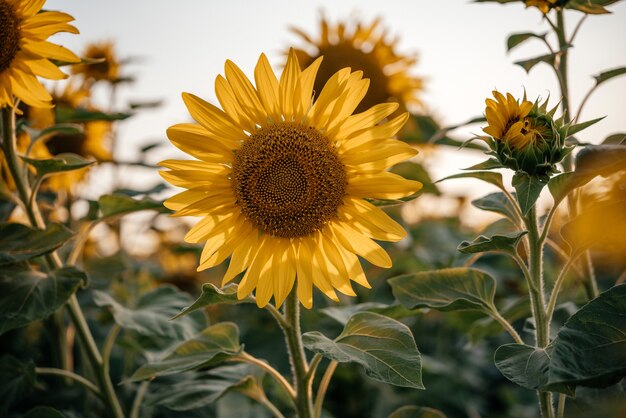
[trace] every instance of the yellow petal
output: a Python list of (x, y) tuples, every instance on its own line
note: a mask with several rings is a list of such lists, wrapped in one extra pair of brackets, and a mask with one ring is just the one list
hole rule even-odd
[(255, 81), (261, 102), (262, 102), (267, 114), (273, 119), (275, 123), (279, 122), (281, 118), (279, 107), (279, 83), (273, 71), (265, 54), (261, 54), (254, 71)]
[(383, 199), (399, 199), (410, 195), (420, 190), (423, 186), (420, 182), (409, 180), (395, 174), (387, 172), (372, 174), (362, 174), (350, 176), (348, 186), (348, 194), (357, 197)]
[(266, 117), (264, 109), (252, 84), (241, 70), (232, 61), (227, 60), (225, 64), (225, 75), (232, 88), (236, 98), (244, 112), (255, 122), (260, 125), (265, 125), (266, 121)]
[(235, 141), (242, 141), (246, 136), (241, 128), (236, 126), (233, 122), (231, 118), (218, 108), (196, 96), (189, 93), (183, 93), (182, 98), (192, 117), (206, 129), (217, 136), (226, 140)]
[(387, 268), (391, 267), (392, 262), (388, 254), (380, 246), (370, 239), (354, 230), (347, 224), (339, 222), (333, 222), (332, 227), (342, 246), (352, 252), (366, 259), (371, 263), (380, 267)]
[(287, 63), (280, 78), (279, 87), (279, 93), (281, 109), (284, 116), (289, 121), (295, 116), (298, 111), (303, 111), (300, 107), (301, 101), (300, 99), (301, 95), (300, 74), (301, 72), (299, 64), (293, 48), (291, 48), (289, 52)]
[(250, 234), (241, 238), (238, 245), (233, 252), (229, 266), (223, 278), (222, 285), (223, 286), (234, 278), (240, 273), (244, 271), (250, 265), (257, 250), (259, 238), (257, 229), (252, 227)]

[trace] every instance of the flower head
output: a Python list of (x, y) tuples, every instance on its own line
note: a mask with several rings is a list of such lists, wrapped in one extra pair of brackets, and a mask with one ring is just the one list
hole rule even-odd
[(107, 41), (88, 44), (82, 56), (88, 59), (95, 60), (99, 59), (103, 62), (79, 64), (73, 67), (73, 74), (82, 74), (88, 82), (101, 81), (116, 82), (120, 77), (120, 63), (116, 55), (113, 42)]
[[(423, 80), (407, 73), (416, 61), (416, 57), (399, 54), (396, 50), (397, 39), (389, 42), (387, 31), (381, 28), (379, 18), (368, 24), (357, 22), (342, 22), (332, 25), (322, 16), (320, 22), (320, 36), (317, 41), (296, 27), (291, 29), (308, 44), (306, 48), (296, 50), (300, 63), (307, 67), (319, 57), (324, 57), (319, 69), (318, 76), (314, 85), (314, 90), (318, 95), (326, 82), (338, 71), (346, 67), (363, 72), (363, 77), (371, 79), (368, 91), (356, 110), (362, 111), (380, 103), (391, 101), (401, 104), (398, 113), (406, 110), (408, 105), (420, 104), (417, 94), (422, 90)], [(307, 50), (314, 51), (310, 55)]]
[(569, 0), (524, 0), (526, 7), (535, 7), (539, 9), (543, 14), (547, 14), (551, 9), (556, 8), (560, 8), (567, 4)]
[(337, 301), (335, 289), (347, 295), (355, 295), (350, 279), (369, 288), (358, 255), (383, 268), (392, 265), (388, 255), (374, 240), (398, 241), (407, 234), (399, 225), (365, 198), (396, 199), (412, 194), (421, 188), (421, 184), (387, 172), (387, 168), (416, 154), (412, 147), (393, 138), (409, 116), (405, 114), (386, 120), (399, 106), (393, 103), (379, 104), (359, 114), (352, 114), (367, 92), (369, 82), (360, 71), (340, 70), (331, 77), (312, 102), (313, 88), (322, 59), (318, 58), (302, 71), (295, 52), (291, 49), (284, 71), (278, 80), (265, 56), (261, 54), (254, 72), (256, 88), (233, 62), (225, 63), (225, 77), (217, 76), (215, 87), (221, 109), (189, 93), (183, 93), (183, 99), (191, 115), (199, 124), (181, 124), (170, 127), (167, 132), (171, 143), (199, 160), (166, 160), (160, 164), (171, 170), (159, 172), (172, 185), (187, 188), (164, 203), (179, 216), (189, 215), (203, 218), (185, 235), (188, 243), (204, 243), (199, 270), (216, 266), (230, 256), (231, 260), (222, 283), (227, 283), (245, 270), (237, 294), (241, 299), (256, 289), (257, 304), (264, 307), (273, 297), (277, 306), (281, 304), (297, 282), (297, 296), (305, 306), (312, 307), (312, 286)]
[(0, 107), (14, 107), (14, 96), (31, 106), (44, 107), (51, 107), (51, 96), (39, 82), (37, 76), (55, 80), (62, 79), (67, 76), (50, 60), (56, 60), (71, 63), (80, 62), (79, 58), (66, 48), (49, 42), (45, 39), (56, 33), (61, 32), (79, 33), (77, 29), (68, 23), (74, 20), (72, 16), (61, 12), (40, 12), (46, 0), (0, 0)]

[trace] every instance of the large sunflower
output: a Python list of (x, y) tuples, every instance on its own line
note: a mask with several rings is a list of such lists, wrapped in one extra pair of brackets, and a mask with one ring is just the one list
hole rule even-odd
[(46, 0), (0, 0), (0, 107), (14, 107), (14, 96), (32, 106), (43, 107), (52, 107), (50, 95), (35, 77), (39, 76), (55, 80), (67, 77), (50, 59), (72, 63), (81, 61), (76, 55), (64, 47), (48, 42), (46, 39), (53, 34), (60, 32), (78, 33), (77, 29), (68, 23), (74, 20), (72, 16), (61, 12), (39, 12)]
[(205, 242), (198, 270), (218, 265), (231, 255), (231, 261), (222, 283), (226, 283), (245, 270), (237, 294), (241, 299), (256, 289), (257, 304), (262, 308), (273, 297), (279, 307), (292, 289), (297, 276), (297, 296), (304, 306), (311, 307), (313, 284), (333, 300), (337, 300), (335, 289), (347, 295), (355, 295), (349, 280), (369, 287), (357, 255), (380, 267), (391, 267), (389, 255), (372, 239), (397, 241), (405, 237), (405, 231), (381, 210), (364, 199), (397, 199), (410, 195), (421, 188), (421, 184), (385, 171), (388, 167), (416, 155), (414, 148), (392, 138), (407, 120), (408, 114), (403, 114), (379, 124), (399, 107), (393, 103), (379, 104), (362, 113), (352, 114), (366, 93), (369, 82), (360, 71), (341, 70), (331, 77), (312, 104), (313, 88), (322, 58), (301, 71), (295, 51), (291, 50), (280, 80), (276, 78), (265, 55), (261, 55), (254, 71), (256, 89), (236, 65), (228, 60), (225, 65), (225, 77), (217, 76), (215, 88), (222, 110), (189, 93), (183, 93), (183, 99), (191, 115), (199, 124), (179, 124), (169, 128), (167, 134), (173, 144), (201, 161), (166, 160), (160, 164), (171, 171), (161, 171), (162, 176), (173, 185), (189, 189), (167, 200), (165, 205), (180, 215), (203, 217), (186, 235), (185, 240), (191, 243)]
[(326, 82), (338, 71), (346, 67), (363, 71), (364, 77), (370, 79), (370, 86), (366, 95), (355, 111), (360, 112), (380, 103), (394, 101), (399, 103), (401, 112), (406, 110), (409, 105), (420, 104), (417, 94), (423, 87), (422, 79), (409, 74), (409, 69), (416, 63), (416, 57), (399, 54), (396, 50), (397, 38), (390, 42), (387, 31), (381, 28), (380, 20), (376, 19), (368, 25), (357, 22), (339, 22), (333, 26), (322, 16), (320, 22), (320, 38), (316, 40), (298, 28), (292, 28), (308, 45), (302, 49), (295, 49), (301, 65), (308, 66), (319, 57), (324, 56), (313, 90), (319, 93)]

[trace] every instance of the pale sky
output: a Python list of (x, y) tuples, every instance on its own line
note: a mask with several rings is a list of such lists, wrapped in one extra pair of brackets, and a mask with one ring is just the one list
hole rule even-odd
[[(81, 35), (60, 35), (54, 40), (80, 53), (88, 42), (109, 39), (115, 41), (120, 57), (138, 57), (142, 59), (126, 67), (126, 73), (137, 77), (137, 82), (122, 91), (120, 100), (164, 100), (162, 108), (146, 111), (120, 125), (120, 155), (132, 159), (140, 145), (165, 139), (165, 130), (168, 126), (189, 120), (189, 116), (180, 97), (182, 91), (191, 92), (215, 103), (214, 80), (221, 73), (226, 59), (231, 59), (250, 76), (260, 53), (265, 52), (276, 71), (281, 68), (284, 50), (291, 45), (302, 45), (299, 38), (287, 29), (295, 25), (317, 38), (320, 10), (332, 21), (354, 15), (370, 20), (379, 15), (391, 35), (400, 36), (399, 51), (408, 53), (416, 51), (420, 58), (412, 72), (427, 79), (426, 90), (422, 97), (427, 109), (444, 125), (455, 124), (484, 113), (484, 101), (494, 88), (521, 96), (525, 87), (530, 100), (551, 95), (551, 103), (557, 103), (560, 94), (553, 74), (547, 65), (538, 65), (528, 74), (512, 62), (545, 54), (545, 46), (536, 39), (507, 54), (505, 43), (508, 34), (519, 32), (547, 32), (549, 28), (536, 8), (527, 9), (521, 4), (473, 3), (466, 0), (360, 0), (308, 1), (282, 0), (244, 1), (178, 0), (49, 0), (44, 8), (64, 11), (74, 16)], [(569, 56), (572, 104), (577, 108), (581, 99), (594, 82), (592, 76), (602, 71), (626, 65), (626, 1), (610, 6), (612, 15), (591, 16), (584, 22)], [(626, 131), (626, 76), (608, 82), (598, 90), (586, 106), (582, 120), (608, 115), (606, 119), (579, 135), (580, 140), (599, 143), (609, 134)], [(436, 179), (474, 163), (465, 154), (452, 151), (435, 157), (430, 165)], [(578, 12), (566, 12), (566, 18), (570, 31), (583, 15)], [(169, 145), (160, 152), (164, 159), (174, 154), (175, 148)], [(480, 127), (473, 127), (471, 132), (480, 133)], [(467, 139), (470, 132), (462, 132)]]

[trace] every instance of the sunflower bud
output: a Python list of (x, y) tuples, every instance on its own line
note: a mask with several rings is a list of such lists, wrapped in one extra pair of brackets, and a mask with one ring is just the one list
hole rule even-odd
[(551, 9), (556, 8), (561, 8), (567, 4), (569, 0), (525, 0), (526, 7), (537, 7), (542, 13), (547, 14)]
[(485, 113), (488, 125), (483, 131), (492, 137), (486, 139), (494, 155), (503, 166), (516, 171), (522, 171), (530, 175), (547, 176), (557, 172), (556, 166), (571, 149), (565, 146), (565, 137), (564, 130), (558, 126), (552, 116), (555, 110), (550, 111), (546, 110), (547, 101), (541, 105), (528, 101), (525, 96), (520, 104), (509, 92), (506, 97), (495, 90), (493, 94), (496, 100), (487, 99)]

